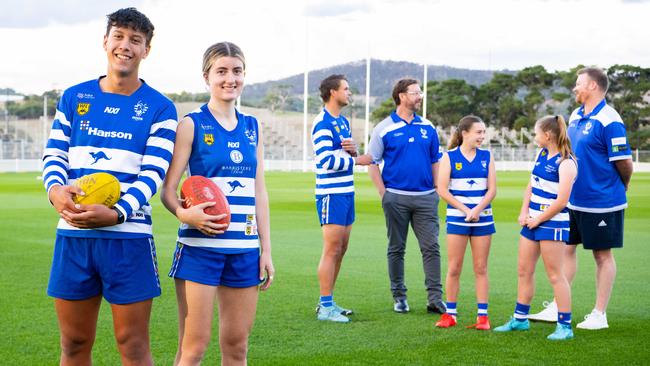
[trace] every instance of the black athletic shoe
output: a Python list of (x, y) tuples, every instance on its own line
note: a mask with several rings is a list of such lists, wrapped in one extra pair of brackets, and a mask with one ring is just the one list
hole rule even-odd
[(441, 302), (436, 302), (438, 303), (433, 303), (427, 304), (427, 312), (430, 313), (444, 314), (446, 311), (446, 306)]

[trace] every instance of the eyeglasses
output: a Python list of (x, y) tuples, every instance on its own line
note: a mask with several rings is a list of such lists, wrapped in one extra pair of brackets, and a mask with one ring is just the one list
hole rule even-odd
[(410, 92), (405, 92), (406, 94), (411, 95), (416, 95), (421, 97), (425, 95), (424, 94), (422, 91), (408, 91)]

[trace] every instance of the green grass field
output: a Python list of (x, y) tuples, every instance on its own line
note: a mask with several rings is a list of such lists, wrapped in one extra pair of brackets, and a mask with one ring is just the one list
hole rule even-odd
[[(464, 329), (475, 318), (475, 301), (469, 251), (461, 283), (459, 326), (451, 329), (434, 329), (435, 317), (426, 313), (426, 301), (419, 250), (411, 232), (407, 246), (406, 275), (411, 313), (405, 315), (393, 313), (387, 275), (385, 224), (377, 194), (365, 174), (357, 174), (357, 218), (336, 290), (336, 301), (357, 311), (349, 325), (317, 322), (314, 309), (318, 296), (316, 269), (321, 249), (321, 237), (312, 196), (313, 174), (272, 172), (266, 175), (271, 205), (273, 257), (277, 272), (273, 288), (260, 296), (256, 323), (250, 339), (249, 363), (253, 365), (398, 365), (473, 364), (650, 364), (650, 353), (646, 345), (650, 321), (650, 174), (634, 174), (628, 197), (630, 206), (626, 213), (625, 248), (615, 252), (618, 265), (618, 275), (608, 313), (610, 329), (602, 331), (576, 331), (573, 341), (554, 343), (544, 338), (554, 330), (554, 324), (534, 323), (529, 333), (501, 334)], [(0, 323), (2, 327), (0, 365), (52, 365), (58, 363), (59, 337), (52, 299), (45, 294), (50, 268), (57, 215), (49, 204), (36, 173), (24, 174), (0, 174), (0, 231), (4, 239), (0, 243)], [(515, 222), (528, 174), (499, 172), (498, 191), (494, 206), (497, 232), (493, 237), (489, 268), (490, 278), (490, 315), (493, 326), (505, 322), (512, 312), (515, 300), (518, 228)], [(151, 328), (153, 356), (158, 365), (171, 365), (176, 350), (177, 330), (176, 308), (173, 282), (166, 275), (171, 262), (177, 223), (155, 196), (154, 200), (154, 230), (164, 295), (154, 301)], [(578, 321), (591, 310), (595, 299), (594, 264), (591, 253), (580, 249), (578, 274), (573, 287), (573, 318)], [(110, 309), (104, 301), (100, 316), (93, 360), (99, 365), (118, 365), (119, 358), (113, 337)], [(540, 262), (538, 267), (537, 292), (532, 309), (535, 313), (552, 294)], [(219, 357), (216, 329), (204, 364), (217, 364)], [(444, 274), (446, 270), (446, 250), (444, 228), (442, 224), (441, 242)]]

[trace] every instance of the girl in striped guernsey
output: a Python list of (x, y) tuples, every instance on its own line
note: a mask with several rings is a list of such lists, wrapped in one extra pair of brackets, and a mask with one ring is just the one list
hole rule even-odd
[(450, 142), (448, 153), (444, 155), (440, 163), (437, 189), (440, 195), (447, 203), (447, 222), (448, 270), (446, 278), (447, 310), (436, 324), (437, 327), (446, 328), (456, 325), (456, 303), (459, 290), (459, 283), (467, 242), (471, 245), (476, 283), (476, 294), (478, 311), (477, 322), (472, 327), (481, 330), (489, 330), (490, 326), (487, 313), (488, 303), (488, 287), (487, 264), (492, 235), (495, 231), (491, 203), (496, 194), (496, 177), (494, 164), (490, 152), (479, 148), (485, 139), (486, 129), (485, 123), (478, 117), (470, 115), (462, 118)]
[(517, 303), (514, 314), (508, 323), (494, 330), (502, 332), (529, 329), (528, 313), (534, 292), (534, 273), (537, 260), (541, 254), (547, 274), (553, 288), (558, 308), (557, 330), (546, 338), (553, 340), (564, 340), (573, 338), (571, 323), (571, 293), (570, 286), (563, 271), (563, 263), (565, 245), (569, 237), (569, 214), (566, 207), (577, 172), (577, 167), (566, 132), (566, 124), (562, 116), (545, 116), (535, 123), (535, 141), (541, 148), (532, 171), (531, 178), (525, 192), (520, 215), (518, 221), (522, 227), (519, 248), (518, 266), (519, 272)]
[[(227, 365), (246, 364), (248, 337), (254, 322), (259, 289), (266, 290), (272, 282), (274, 273), (271, 255), (268, 197), (265, 185), (261, 129), (255, 117), (241, 113), (234, 106), (244, 87), (245, 59), (240, 47), (228, 42), (221, 42), (208, 47), (203, 58), (203, 78), (211, 93), (209, 102), (186, 116), (179, 124), (173, 158), (161, 195), (164, 205), (181, 221), (176, 251), (169, 275), (175, 279), (179, 318), (179, 347), (174, 364), (199, 364), (208, 346), (211, 334), (215, 303), (219, 314), (219, 340), (222, 363)], [(215, 203), (204, 203), (185, 209), (179, 203), (177, 192), (180, 180), (186, 167), (189, 175), (204, 176), (214, 181), (226, 195), (233, 216), (229, 226), (214, 223), (224, 215), (212, 216), (202, 210)]]

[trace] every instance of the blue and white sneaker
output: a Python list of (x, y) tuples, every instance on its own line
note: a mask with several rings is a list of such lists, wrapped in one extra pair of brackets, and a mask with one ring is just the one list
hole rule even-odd
[(395, 300), (394, 306), (393, 310), (398, 313), (406, 313), (410, 311), (410, 309), (406, 299), (401, 299), (399, 300)]
[(350, 319), (339, 312), (337, 308), (333, 306), (329, 307), (320, 306), (317, 315), (317, 319), (323, 321), (328, 321), (344, 323), (350, 322)]
[(343, 308), (334, 302), (333, 305), (341, 315), (348, 316), (353, 314), (353, 311), (350, 309)]
[[(338, 310), (340, 314), (347, 316), (354, 314), (353, 310), (349, 309), (343, 308), (339, 306), (335, 303), (333, 303), (333, 307), (334, 307)], [(318, 314), (319, 310), (320, 310), (321, 306), (319, 303), (314, 311)]]
[(555, 331), (547, 337), (547, 339), (552, 340), (568, 340), (573, 338), (574, 336), (571, 325), (567, 324), (563, 324), (557, 323), (557, 325)]
[(499, 332), (522, 331), (526, 331), (530, 329), (530, 325), (528, 319), (521, 321), (518, 320), (513, 317), (511, 317), (509, 321), (505, 324), (501, 326), (494, 328), (494, 331)]

